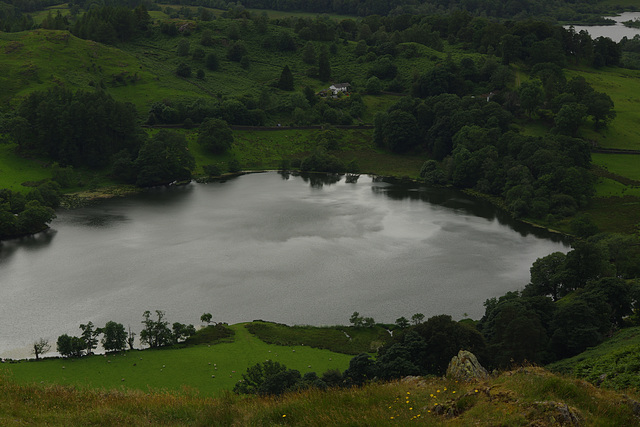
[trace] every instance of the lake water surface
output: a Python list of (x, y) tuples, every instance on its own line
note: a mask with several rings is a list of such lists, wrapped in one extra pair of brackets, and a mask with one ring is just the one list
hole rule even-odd
[(275, 172), (241, 176), (226, 182), (153, 189), (136, 196), (102, 201), (81, 209), (59, 212), (50, 230), (31, 238), (5, 242), (0, 247), (0, 357), (28, 357), (30, 343), (43, 336), (54, 344), (60, 334), (80, 335), (79, 324), (91, 321), (99, 327), (112, 319), (139, 333), (144, 310), (164, 309), (168, 321), (198, 324), (201, 313), (211, 312), (214, 320), (232, 323), (261, 319), (292, 324), (346, 324), (353, 311), (391, 324), (399, 316), (449, 314), (455, 318), (481, 318), (485, 299), (520, 289), (528, 282), (530, 264), (541, 256), (570, 249), (556, 237), (513, 221), (484, 202), (473, 200), (455, 191), (390, 185), (362, 175), (356, 184), (320, 176), (312, 179), (292, 176), (286, 179)]
[[(577, 25), (573, 27), (577, 33), (583, 30), (587, 31), (593, 39), (600, 37), (607, 37), (616, 42), (620, 42), (624, 36), (631, 40), (636, 35), (640, 34), (640, 29), (626, 27), (621, 23), (631, 20), (640, 19), (640, 12), (624, 12), (617, 16), (608, 16), (607, 18), (617, 21), (615, 25), (595, 26), (583, 26)], [(565, 28), (569, 28), (569, 26), (565, 26)]]

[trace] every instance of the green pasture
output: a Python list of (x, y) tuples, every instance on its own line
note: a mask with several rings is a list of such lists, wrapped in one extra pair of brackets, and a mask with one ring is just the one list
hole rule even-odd
[(630, 187), (612, 179), (601, 177), (598, 181), (595, 187), (597, 197), (609, 197), (616, 196), (618, 197), (626, 195), (631, 196), (640, 197), (640, 187)]
[(249, 366), (268, 360), (277, 361), (304, 374), (312, 371), (321, 374), (330, 369), (346, 370), (352, 356), (304, 346), (283, 346), (267, 344), (248, 332), (242, 323), (230, 326), (236, 333), (233, 342), (210, 345), (201, 345), (180, 349), (171, 349), (132, 351), (117, 354), (89, 356), (78, 359), (44, 359), (40, 361), (23, 361), (19, 363), (5, 363), (0, 366), (0, 372), (20, 384), (36, 383), (73, 385), (79, 388), (120, 389), (135, 389), (145, 391), (163, 391), (211, 396), (221, 395), (224, 390), (231, 390)]
[(592, 153), (592, 159), (593, 163), (604, 168), (610, 172), (633, 180), (640, 181), (640, 155), (620, 154), (612, 154)]
[(607, 129), (602, 130), (598, 133), (590, 133), (587, 137), (594, 139), (601, 148), (640, 149), (640, 107), (640, 71), (620, 68), (611, 68), (593, 69), (580, 68), (565, 71), (568, 79), (580, 75), (598, 91), (607, 93), (613, 101), (617, 117), (612, 121)]
[(36, 181), (51, 178), (51, 171), (46, 165), (45, 161), (23, 158), (15, 153), (15, 145), (11, 144), (0, 144), (0, 188), (7, 188), (16, 191), (26, 192), (29, 188), (22, 185), (22, 183)]

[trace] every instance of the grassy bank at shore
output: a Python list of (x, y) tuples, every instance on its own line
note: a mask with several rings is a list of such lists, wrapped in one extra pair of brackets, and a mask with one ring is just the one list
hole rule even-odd
[(303, 345), (283, 346), (268, 344), (248, 332), (243, 323), (230, 326), (236, 332), (232, 341), (211, 345), (206, 344), (177, 349), (137, 350), (114, 354), (86, 356), (81, 358), (48, 358), (37, 362), (33, 360), (0, 364), (0, 372), (2, 376), (20, 384), (59, 384), (84, 389), (130, 390), (195, 394), (203, 396), (219, 396), (226, 390), (231, 390), (248, 367), (268, 359), (285, 364), (288, 368), (298, 370), (303, 374), (314, 371), (319, 375), (330, 369), (345, 370), (352, 356), (345, 354)]

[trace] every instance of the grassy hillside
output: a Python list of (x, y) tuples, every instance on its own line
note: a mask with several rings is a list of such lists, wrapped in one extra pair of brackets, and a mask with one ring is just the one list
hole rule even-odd
[(101, 84), (108, 88), (123, 85), (125, 81), (135, 82), (140, 92), (150, 89), (146, 86), (152, 83), (155, 77), (151, 72), (142, 69), (136, 58), (116, 48), (77, 38), (64, 31), (34, 30), (34, 31), (15, 33), (0, 33), (0, 85), (3, 89), (0, 93), (0, 102), (6, 103), (24, 96), (33, 91), (46, 89), (54, 85), (64, 85), (75, 90), (80, 89), (88, 90)]
[(3, 376), (21, 384), (37, 383), (66, 385), (83, 388), (127, 390), (185, 392), (208, 396), (221, 395), (224, 390), (231, 390), (249, 366), (270, 359), (285, 364), (288, 368), (300, 370), (301, 374), (311, 372), (322, 373), (330, 369), (345, 370), (352, 356), (302, 345), (282, 346), (267, 344), (249, 333), (242, 323), (231, 326), (236, 333), (233, 342), (210, 345), (200, 345), (183, 349), (173, 349), (130, 351), (118, 354), (89, 356), (78, 359), (45, 359), (39, 362), (29, 361), (1, 364), (0, 371)]
[(276, 399), (239, 396), (229, 393), (215, 399), (201, 398), (185, 391), (178, 393), (149, 393), (125, 391), (81, 390), (72, 387), (52, 385), (19, 385), (5, 376), (0, 376), (0, 424), (9, 426), (26, 424), (59, 426), (80, 425), (215, 425), (238, 426), (287, 425), (313, 426), (330, 425), (369, 426), (374, 425), (406, 425), (412, 422), (420, 422), (432, 425), (479, 425), (484, 426), (507, 425), (529, 425), (544, 426), (567, 425), (637, 425), (634, 400), (638, 398), (595, 387), (585, 382), (554, 375), (540, 368), (522, 368), (514, 371), (504, 372), (486, 381), (462, 383), (440, 378), (414, 379), (384, 384), (372, 384), (359, 389), (332, 390), (327, 392), (314, 390), (292, 393)]
[(550, 364), (547, 368), (555, 372), (568, 374), (608, 387), (623, 390), (629, 388), (640, 389), (640, 378), (638, 374), (640, 367), (640, 327), (621, 329), (611, 338), (599, 345), (571, 358)]

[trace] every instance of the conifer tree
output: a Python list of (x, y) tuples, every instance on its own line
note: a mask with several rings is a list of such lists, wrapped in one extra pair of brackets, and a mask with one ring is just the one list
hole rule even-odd
[(289, 67), (286, 64), (282, 71), (278, 84), (278, 88), (283, 90), (290, 91), (294, 90), (294, 81), (293, 76)]
[(328, 51), (325, 46), (321, 52), (319, 57), (318, 64), (318, 76), (321, 81), (326, 82), (330, 80), (331, 76), (331, 70), (329, 60), (329, 55)]

